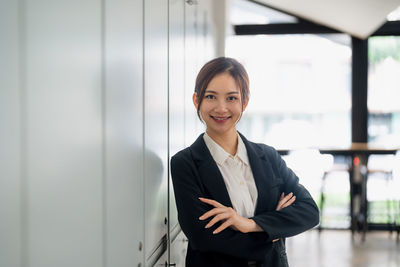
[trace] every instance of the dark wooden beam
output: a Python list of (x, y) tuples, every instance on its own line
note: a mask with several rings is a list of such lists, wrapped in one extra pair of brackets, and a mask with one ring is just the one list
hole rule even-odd
[(352, 142), (368, 142), (368, 112), (367, 101), (368, 89), (367, 91), (368, 83), (368, 40), (363, 40), (353, 37), (352, 38)]
[(303, 22), (296, 23), (289, 23), (271, 24), (267, 24), (235, 25), (234, 28), (236, 35), (246, 35), (267, 34), (315, 34), (338, 33), (342, 32), (335, 30), (331, 28), (309, 22)]
[(374, 36), (399, 36), (400, 34), (400, 21), (388, 21), (383, 25), (375, 32), (371, 35)]

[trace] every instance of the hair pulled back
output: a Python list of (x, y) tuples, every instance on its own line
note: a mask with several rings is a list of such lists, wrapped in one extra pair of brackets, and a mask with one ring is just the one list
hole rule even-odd
[(236, 60), (232, 58), (226, 57), (218, 57), (208, 62), (202, 67), (197, 76), (195, 86), (195, 91), (197, 95), (198, 102), (197, 114), (201, 121), (200, 110), (201, 104), (203, 100), (208, 85), (213, 78), (219, 74), (228, 73), (235, 81), (240, 90), (241, 96), (241, 100), (242, 106), (249, 98), (249, 80), (248, 75), (244, 67)]

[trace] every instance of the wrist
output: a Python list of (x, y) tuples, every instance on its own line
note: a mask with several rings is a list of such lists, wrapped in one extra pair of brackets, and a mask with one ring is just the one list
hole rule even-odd
[(248, 219), (248, 231), (246, 232), (261, 232), (264, 230), (252, 219)]

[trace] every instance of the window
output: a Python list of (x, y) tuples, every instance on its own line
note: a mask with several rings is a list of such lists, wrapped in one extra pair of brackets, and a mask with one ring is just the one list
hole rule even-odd
[(394, 147), (400, 146), (400, 55), (400, 37), (396, 36), (387, 36), (383, 37), (371, 37), (368, 42), (369, 50), (368, 89), (368, 109), (369, 113), (368, 130), (368, 134), (369, 142), (374, 145)]
[(311, 34), (294, 35), (270, 35), (232, 36), (228, 38), (226, 55), (238, 59), (246, 68), (250, 77), (250, 103), (242, 120), (237, 128), (252, 140), (265, 143), (278, 148), (291, 148), (334, 146), (348, 146), (351, 142), (351, 42), (349, 36), (342, 34), (316, 35)]

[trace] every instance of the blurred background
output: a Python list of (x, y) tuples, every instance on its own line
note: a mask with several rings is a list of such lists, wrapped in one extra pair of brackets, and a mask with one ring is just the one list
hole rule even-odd
[(321, 224), (314, 229), (286, 240), (290, 266), (400, 266), (400, 152), (400, 0), (358, 0), (344, 1), (210, 0), (1, 0), (0, 5), (0, 198), (0, 267), (127, 266), (184, 266), (187, 241), (179, 226), (169, 170), (170, 157), (193, 142), (205, 128), (197, 119), (191, 98), (197, 73), (204, 63), (217, 56), (234, 57), (244, 65), (250, 76), (250, 103), (237, 128), (250, 140), (274, 146), (311, 193), (321, 211)]

